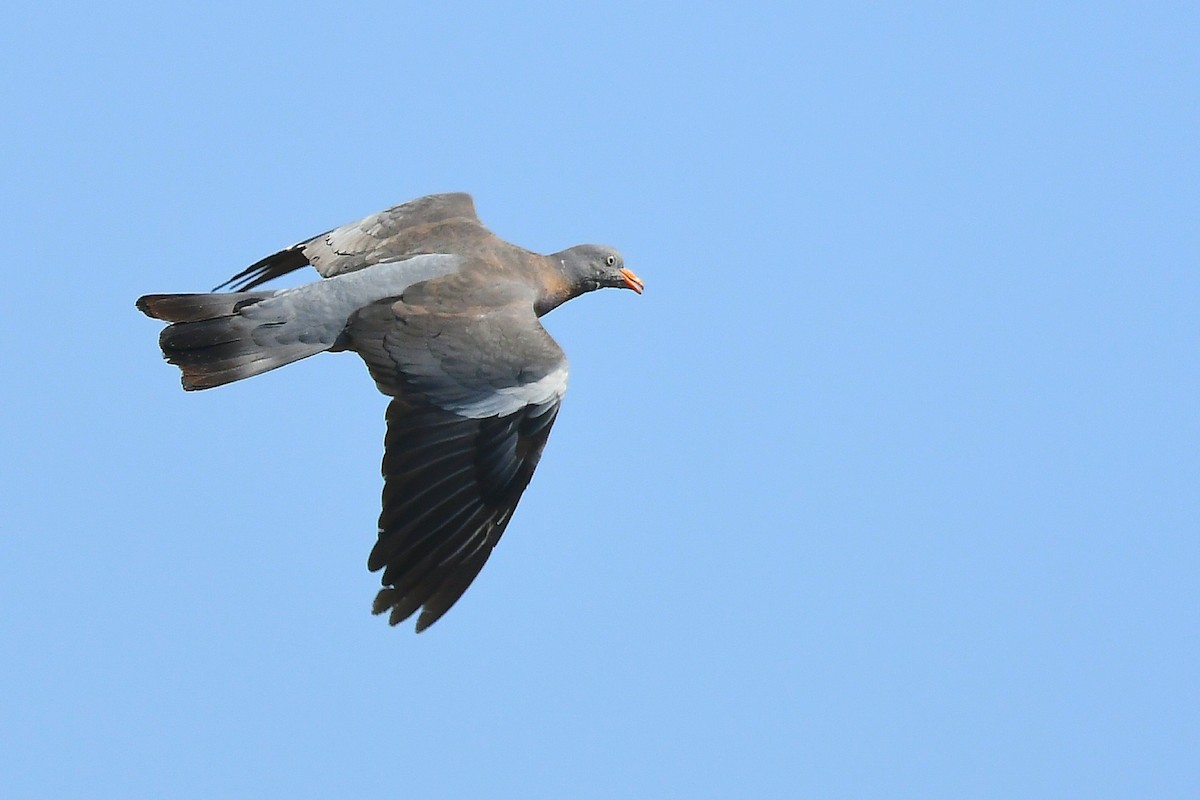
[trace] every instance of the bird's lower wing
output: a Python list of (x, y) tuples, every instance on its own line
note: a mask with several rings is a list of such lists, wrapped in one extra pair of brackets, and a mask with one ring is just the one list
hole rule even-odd
[(388, 407), (383, 473), (385, 482), (377, 542), (367, 564), (372, 571), (381, 570), (383, 587), (375, 600), (375, 613), (387, 612), (393, 625), (422, 608), (416, 630), (423, 630), (443, 615), (465, 591), (482, 568), (506, 528), (540, 458), (566, 388), (567, 364), (561, 351), (538, 322), (530, 304), (458, 312), (410, 306), (398, 299), (378, 303), (356, 313), (347, 329), (349, 348), (362, 354), (381, 390), (395, 398)]

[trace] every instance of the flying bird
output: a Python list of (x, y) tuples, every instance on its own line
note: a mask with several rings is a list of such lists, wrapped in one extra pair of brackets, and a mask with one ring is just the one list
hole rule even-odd
[[(158, 340), (166, 360), (181, 368), (184, 390), (202, 390), (241, 380), (322, 352), (354, 351), (363, 359), (379, 390), (391, 398), (387, 408), (381, 516), (367, 568), (383, 572), (373, 611), (396, 625), (420, 610), (415, 629), (420, 633), (447, 612), (475, 579), (505, 530), (539, 460), (567, 386), (568, 366), (563, 352), (538, 319), (573, 297), (607, 286), (643, 291), (643, 284), (612, 247), (584, 244), (544, 256), (502, 240), (481, 224), (469, 194), (453, 193), (423, 197), (305, 240), (254, 263), (208, 294), (145, 294), (136, 307), (149, 316), (169, 323)], [(298, 287), (274, 291), (257, 288), (266, 282), (311, 264), (322, 279)]]

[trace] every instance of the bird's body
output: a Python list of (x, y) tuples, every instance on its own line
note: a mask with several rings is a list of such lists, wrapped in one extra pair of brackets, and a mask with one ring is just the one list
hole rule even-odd
[[(159, 338), (166, 359), (182, 368), (185, 390), (210, 388), (258, 374), (324, 351), (350, 350), (362, 356), (381, 392), (393, 398), (388, 408), (383, 470), (385, 482), (378, 540), (367, 565), (384, 571), (374, 610), (397, 624), (421, 607), (418, 631), (442, 616), (474, 580), (505, 529), (539, 459), (567, 384), (567, 359), (537, 319), (570, 298), (605, 285), (643, 289), (613, 248), (583, 244), (546, 257), (497, 238), (479, 222), (468, 194), (445, 194), (421, 198), (304, 241), (253, 264), (228, 282), (236, 291), (222, 293), (143, 296), (137, 305), (145, 314), (171, 323)], [(262, 283), (307, 265), (315, 267), (324, 280), (275, 292), (257, 289)]]

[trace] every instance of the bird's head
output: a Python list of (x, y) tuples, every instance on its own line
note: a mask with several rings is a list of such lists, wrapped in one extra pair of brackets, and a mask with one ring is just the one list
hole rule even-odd
[(574, 292), (578, 294), (606, 287), (627, 288), (641, 294), (645, 285), (633, 272), (625, 267), (622, 255), (614, 248), (608, 246), (587, 244), (574, 246), (555, 255), (561, 263), (565, 274)]

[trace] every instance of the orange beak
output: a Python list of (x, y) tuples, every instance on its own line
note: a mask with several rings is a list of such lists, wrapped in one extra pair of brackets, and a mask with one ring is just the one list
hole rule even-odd
[(643, 293), (644, 287), (644, 283), (638, 276), (628, 269), (622, 267), (620, 274), (628, 288), (633, 290), (639, 294)]

